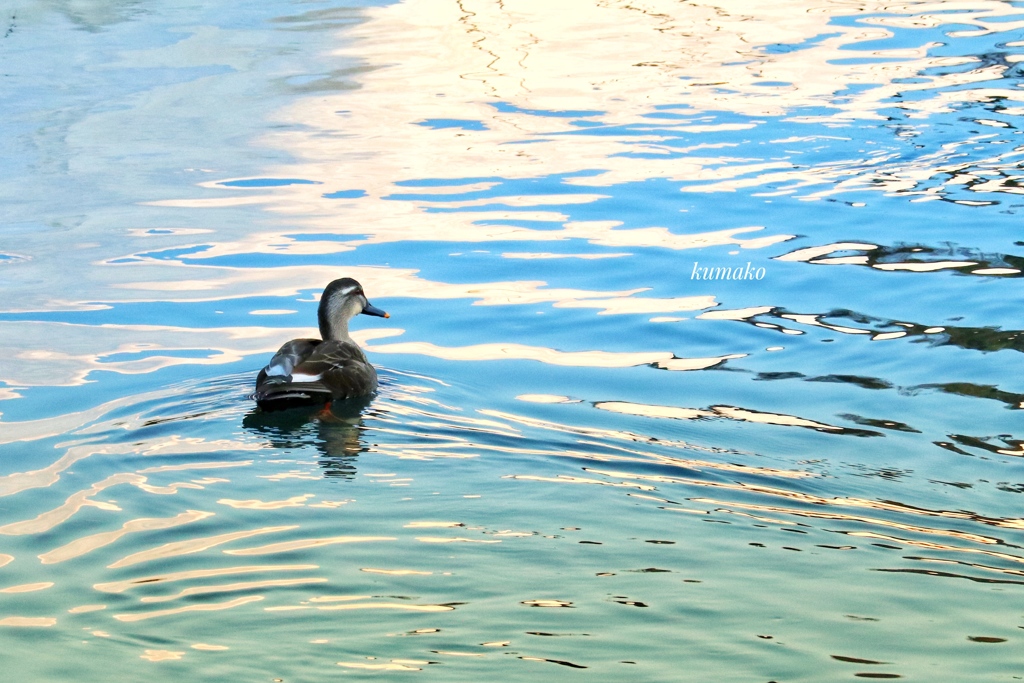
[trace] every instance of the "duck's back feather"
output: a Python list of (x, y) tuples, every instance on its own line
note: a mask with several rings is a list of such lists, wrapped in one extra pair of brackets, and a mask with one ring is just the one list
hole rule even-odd
[(331, 400), (341, 400), (371, 394), (377, 387), (376, 372), (359, 347), (352, 341), (301, 339), (284, 344), (259, 375), (253, 397), (262, 408), (271, 410), (321, 403)]

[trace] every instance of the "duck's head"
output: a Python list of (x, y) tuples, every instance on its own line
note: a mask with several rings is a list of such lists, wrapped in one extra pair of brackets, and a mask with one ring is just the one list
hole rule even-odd
[(342, 278), (331, 282), (325, 289), (319, 303), (318, 314), (319, 328), (323, 339), (344, 339), (348, 337), (348, 323), (351, 318), (359, 314), (364, 314), (387, 318), (389, 314), (369, 303), (359, 282), (351, 278)]

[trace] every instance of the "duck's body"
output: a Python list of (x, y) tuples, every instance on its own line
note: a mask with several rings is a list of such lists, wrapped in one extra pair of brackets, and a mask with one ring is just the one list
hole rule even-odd
[(322, 339), (297, 339), (285, 343), (259, 373), (253, 398), (263, 410), (277, 410), (306, 405), (313, 405), (369, 395), (375, 391), (378, 385), (376, 372), (363, 352), (348, 334), (348, 320), (361, 313), (389, 318), (387, 313), (369, 304), (358, 282), (350, 278), (342, 278), (329, 284), (322, 295), (318, 311), (318, 320)]

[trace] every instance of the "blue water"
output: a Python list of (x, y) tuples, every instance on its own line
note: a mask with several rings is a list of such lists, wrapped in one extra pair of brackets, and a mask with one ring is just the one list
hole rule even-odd
[[(0, 666), (19, 681), (404, 679), (788, 682), (870, 678), (973, 681), (1019, 680), (1024, 564), (1019, 302), (1024, 262), (1024, 143), (1024, 8), (1020, 2), (709, 4), (564, 2), (271, 2), (258, 5), (78, 1), (73, 3), (17, 2), (0, 16), (3, 146), (0, 194)], [(317, 298), (328, 281), (353, 276), (391, 319), (358, 318), (353, 333), (378, 369), (381, 386), (373, 401), (311, 413), (262, 414), (248, 398), (257, 372), (284, 340), (315, 334)]]

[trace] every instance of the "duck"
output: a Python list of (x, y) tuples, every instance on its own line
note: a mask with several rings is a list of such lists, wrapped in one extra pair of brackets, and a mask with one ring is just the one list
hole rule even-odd
[(332, 281), (326, 287), (319, 302), (317, 318), (321, 339), (295, 339), (285, 343), (258, 374), (255, 390), (251, 397), (263, 411), (271, 411), (303, 406), (312, 406), (368, 396), (377, 390), (377, 374), (362, 350), (349, 335), (349, 321), (358, 314), (389, 318), (388, 313), (370, 304), (359, 282), (347, 277)]

